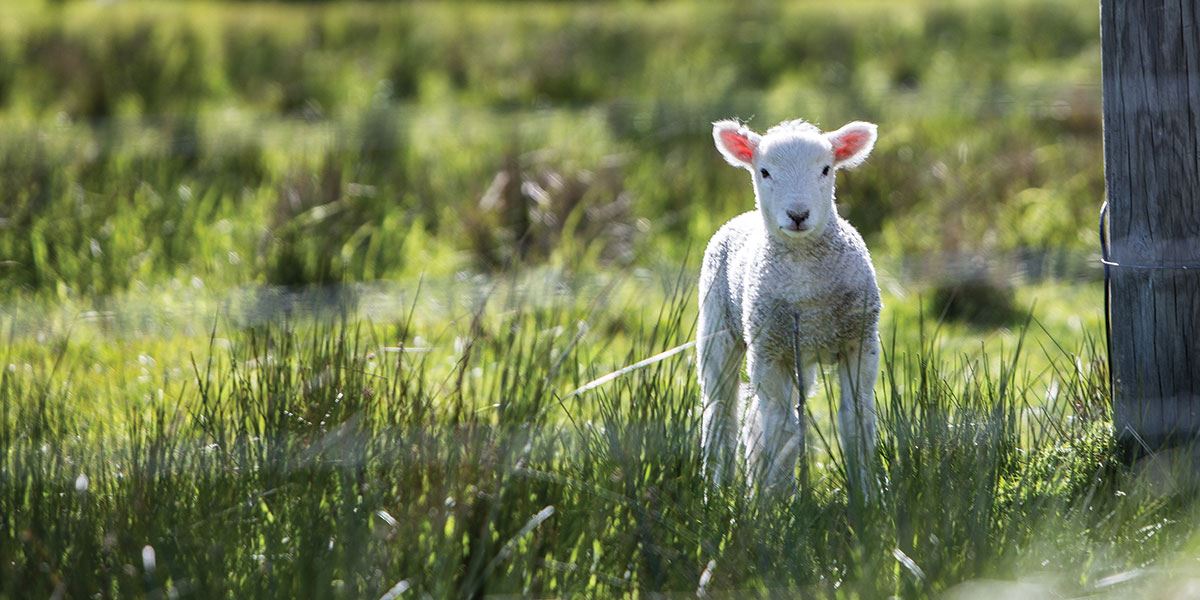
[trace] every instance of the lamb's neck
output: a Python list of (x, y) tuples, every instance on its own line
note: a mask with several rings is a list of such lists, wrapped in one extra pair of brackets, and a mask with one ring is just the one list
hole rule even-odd
[(838, 230), (840, 223), (835, 219), (824, 226), (820, 232), (797, 239), (791, 238), (781, 238), (769, 234), (764, 249), (770, 256), (785, 258), (800, 263), (808, 263), (817, 262), (839, 252), (841, 246), (838, 242), (840, 238)]

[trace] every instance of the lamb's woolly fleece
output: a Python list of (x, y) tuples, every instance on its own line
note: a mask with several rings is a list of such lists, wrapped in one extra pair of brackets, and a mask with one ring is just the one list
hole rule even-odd
[[(881, 303), (870, 255), (861, 236), (849, 222), (839, 216), (803, 244), (787, 243), (767, 233), (757, 210), (741, 214), (727, 223), (711, 238), (705, 253), (700, 280), (701, 297), (704, 306), (719, 305), (719, 317), (734, 338), (744, 344), (764, 344), (771, 355), (789, 362), (793, 360), (792, 347), (799, 346), (804, 363), (833, 359), (842, 348), (860, 344), (866, 338), (875, 335)], [(793, 343), (795, 324), (799, 323), (797, 343)]]
[[(818, 362), (838, 363), (841, 401), (837, 420), (845, 457), (853, 455), (851, 475), (859, 489), (869, 486), (868, 464), (874, 452), (875, 423), (873, 387), (878, 373), (878, 325), (881, 303), (871, 258), (860, 234), (835, 212), (833, 179), (837, 169), (853, 167), (865, 160), (875, 141), (875, 126), (857, 121), (826, 135), (805, 121), (784, 121), (760, 136), (734, 120), (714, 123), (713, 140), (727, 161), (752, 173), (757, 209), (738, 216), (720, 228), (707, 245), (700, 277), (700, 313), (697, 346), (704, 407), (702, 437), (705, 471), (712, 482), (720, 484), (739, 447), (746, 452), (747, 476), (771, 488), (792, 480), (794, 465), (804, 446), (803, 422), (796, 417), (795, 402), (813, 388)], [(744, 357), (750, 377), (749, 387), (738, 385)]]

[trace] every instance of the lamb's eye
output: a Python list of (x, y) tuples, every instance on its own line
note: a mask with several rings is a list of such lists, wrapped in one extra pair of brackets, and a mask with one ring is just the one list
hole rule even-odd
[(826, 176), (828, 175), (830, 170), (830, 165), (825, 165), (822, 171), (822, 176)]
[(762, 178), (767, 179), (765, 178), (770, 178), (770, 173), (764, 168), (760, 169), (760, 173), (762, 177)]

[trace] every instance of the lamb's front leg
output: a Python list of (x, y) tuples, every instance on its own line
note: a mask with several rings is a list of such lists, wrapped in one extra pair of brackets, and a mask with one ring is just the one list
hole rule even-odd
[(845, 350), (839, 357), (839, 383), (841, 399), (838, 414), (838, 423), (843, 455), (851, 485), (870, 496), (874, 486), (870, 475), (874, 461), (876, 444), (876, 414), (874, 396), (874, 389), (879, 369), (879, 344), (877, 335), (872, 333), (859, 344)]
[(712, 485), (717, 486), (726, 481), (726, 474), (732, 472), (737, 450), (737, 411), (739, 402), (738, 391), (741, 369), (744, 353), (740, 341), (735, 338), (711, 307), (702, 307), (697, 342), (701, 392), (703, 400), (701, 442), (704, 475)]
[(747, 476), (751, 485), (759, 481), (764, 489), (778, 492), (791, 490), (795, 480), (795, 466), (803, 443), (801, 427), (795, 411), (797, 392), (792, 369), (779, 357), (752, 346), (748, 352), (748, 365), (751, 398), (742, 432), (742, 443), (746, 450), (747, 460)]

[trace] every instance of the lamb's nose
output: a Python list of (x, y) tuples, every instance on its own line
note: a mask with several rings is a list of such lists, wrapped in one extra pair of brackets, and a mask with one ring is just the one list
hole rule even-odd
[(791, 210), (787, 210), (786, 213), (795, 225), (797, 229), (800, 229), (810, 215), (810, 211), (806, 210), (801, 213)]

